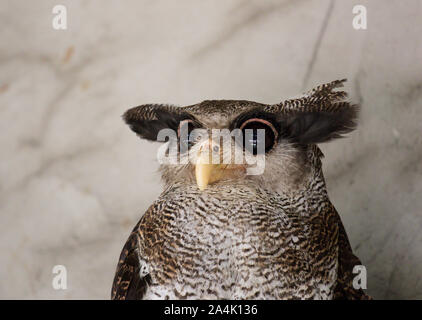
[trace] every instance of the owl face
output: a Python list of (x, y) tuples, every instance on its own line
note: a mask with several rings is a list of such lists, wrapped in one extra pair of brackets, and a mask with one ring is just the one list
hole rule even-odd
[(179, 107), (164, 105), (143, 105), (128, 110), (123, 116), (126, 123), (143, 139), (165, 142), (160, 151), (162, 176), (167, 185), (178, 182), (196, 184), (200, 190), (236, 181), (252, 180), (259, 184), (264, 184), (266, 188), (289, 190), (300, 188), (317, 164), (315, 160), (320, 154), (314, 145), (339, 137), (355, 128), (358, 108), (344, 101), (347, 93), (333, 90), (345, 80), (341, 80), (317, 87), (302, 98), (289, 100), (273, 105), (268, 105), (250, 101), (228, 100), (209, 100), (191, 106)]

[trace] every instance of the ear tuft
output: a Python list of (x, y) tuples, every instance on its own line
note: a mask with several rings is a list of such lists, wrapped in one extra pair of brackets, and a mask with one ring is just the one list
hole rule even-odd
[(160, 130), (165, 129), (171, 129), (177, 131), (180, 121), (191, 118), (193, 117), (185, 112), (181, 112), (181, 110), (174, 106), (170, 105), (149, 104), (147, 105), (143, 105), (129, 109), (124, 113), (122, 117), (126, 124), (128, 124), (131, 130), (135, 132), (140, 138), (155, 141)]
[(284, 128), (282, 136), (283, 137), (296, 143), (305, 144), (315, 144), (329, 141), (333, 139), (340, 138), (352, 131), (356, 128), (359, 109), (358, 105), (351, 105), (345, 102), (341, 102), (333, 104), (332, 111), (320, 111), (300, 112), (283, 115), (282, 124)]

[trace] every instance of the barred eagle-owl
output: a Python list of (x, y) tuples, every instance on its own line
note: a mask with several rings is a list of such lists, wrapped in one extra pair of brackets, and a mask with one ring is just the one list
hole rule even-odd
[[(321, 166), (322, 153), (316, 145), (342, 136), (356, 128), (358, 107), (346, 101), (347, 92), (335, 90), (346, 80), (339, 80), (316, 87), (302, 97), (271, 105), (241, 100), (210, 100), (184, 107), (165, 105), (143, 105), (130, 109), (123, 115), (123, 119), (140, 138), (156, 141), (160, 132), (167, 128), (176, 134), (163, 139), (168, 149), (162, 154), (174, 162), (163, 162), (160, 167), (165, 190), (145, 213), (133, 230), (121, 253), (112, 288), (112, 299), (365, 299), (369, 298), (362, 290), (353, 288), (353, 266), (362, 264), (353, 253), (340, 218), (328, 196)], [(237, 150), (243, 160), (248, 155), (257, 162), (233, 161)], [(266, 160), (260, 174), (253, 173), (260, 160)], [(224, 133), (216, 138), (213, 133), (215, 128)], [(208, 161), (214, 153), (220, 161)], [(172, 145), (177, 147), (170, 157), (169, 149)]]

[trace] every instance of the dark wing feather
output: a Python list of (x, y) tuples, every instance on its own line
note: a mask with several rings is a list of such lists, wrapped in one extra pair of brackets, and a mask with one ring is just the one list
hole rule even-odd
[(353, 286), (353, 279), (357, 274), (353, 274), (353, 270), (354, 266), (358, 265), (362, 265), (361, 261), (354, 255), (347, 235), (343, 225), (339, 216), (334, 207), (333, 209), (338, 218), (339, 235), (338, 238), (338, 246), (339, 250), (338, 255), (339, 262), (338, 269), (338, 275), (337, 284), (334, 293), (334, 299), (363, 300), (368, 300), (373, 299), (365, 293), (362, 289), (355, 289)]
[(147, 289), (151, 282), (151, 276), (148, 274), (141, 277), (139, 249), (139, 235), (135, 230), (130, 236), (122, 250), (113, 283), (111, 295), (111, 299), (116, 300), (137, 300), (142, 299)]

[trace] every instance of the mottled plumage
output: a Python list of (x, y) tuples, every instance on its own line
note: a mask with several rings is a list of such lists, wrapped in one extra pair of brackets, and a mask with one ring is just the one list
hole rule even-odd
[(133, 230), (121, 253), (112, 289), (112, 299), (334, 299), (368, 299), (363, 290), (355, 290), (352, 285), (352, 268), (361, 262), (353, 253), (339, 216), (328, 197), (321, 167), (322, 154), (316, 144), (337, 138), (355, 128), (358, 108), (345, 101), (346, 92), (333, 90), (343, 84), (343, 79), (316, 88), (303, 97), (274, 105), (232, 100), (206, 101), (192, 106), (182, 107), (159, 105), (146, 105), (130, 109), (124, 114), (124, 119), (141, 138), (155, 140), (158, 131), (166, 127), (176, 129), (181, 121), (188, 119), (206, 128), (236, 128), (247, 119), (262, 119), (278, 132), (272, 149), (266, 154), (265, 171), (259, 175), (246, 175), (244, 170), (247, 165), (220, 168), (222, 175), (202, 190), (197, 186), (198, 174), (194, 164), (162, 165), (161, 168), (165, 189), (159, 198), (150, 207)]

